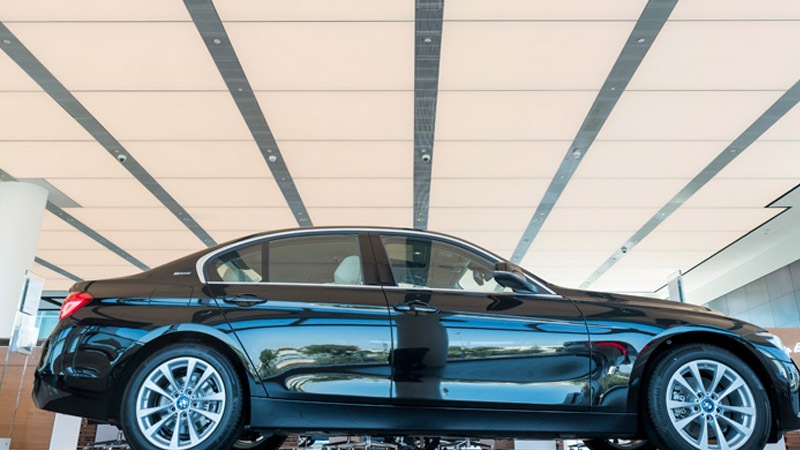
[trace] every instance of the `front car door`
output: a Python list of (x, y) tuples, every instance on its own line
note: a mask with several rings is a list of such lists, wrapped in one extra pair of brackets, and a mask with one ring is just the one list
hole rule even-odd
[(540, 285), (540, 292), (533, 294), (517, 294), (497, 284), (492, 277), (493, 267), (499, 258), (470, 245), (453, 239), (422, 234), (385, 232), (371, 236), (379, 266), (390, 268), (381, 272), (391, 278), (385, 290), (390, 309), (394, 340), (391, 361), (393, 372), (393, 401), (398, 404), (461, 405), (542, 409), (588, 410), (590, 403), (590, 350), (586, 326), (579, 311), (572, 303)]
[(387, 306), (376, 277), (370, 244), (365, 234), (354, 231), (326, 232), (311, 231), (278, 234), (238, 245), (209, 259), (204, 267), (208, 285), (253, 364), (270, 397), (275, 398), (330, 401), (389, 402), (391, 373), (388, 361), (391, 339)]

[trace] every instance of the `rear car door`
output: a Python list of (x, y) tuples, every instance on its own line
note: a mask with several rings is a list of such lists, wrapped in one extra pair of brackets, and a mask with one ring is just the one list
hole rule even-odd
[(388, 361), (391, 339), (387, 305), (377, 280), (370, 244), (365, 234), (344, 232), (292, 232), (242, 244), (209, 259), (205, 267), (208, 285), (254, 366), (270, 397), (277, 398), (330, 401), (389, 402), (391, 373)]
[(385, 288), (391, 315), (394, 340), (391, 360), (393, 371), (393, 402), (400, 404), (427, 404), (437, 406), (469, 406), (493, 408), (525, 408), (547, 410), (588, 410), (590, 405), (590, 351), (586, 326), (580, 312), (572, 303), (541, 286), (540, 292), (533, 294), (517, 294), (497, 284), (492, 277), (496, 257), (457, 241), (432, 238), (425, 234), (412, 235), (386, 232), (373, 236), (377, 261), (390, 269), (382, 271), (392, 279)]

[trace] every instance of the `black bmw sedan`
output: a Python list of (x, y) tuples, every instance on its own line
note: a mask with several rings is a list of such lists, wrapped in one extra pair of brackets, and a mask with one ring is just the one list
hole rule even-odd
[(758, 327), (704, 308), (659, 300), (557, 287), (477, 246), (449, 236), (412, 230), (379, 228), (305, 228), (253, 235), (208, 249), (135, 276), (77, 283), (62, 306), (59, 324), (47, 340), (37, 370), (33, 397), (39, 408), (119, 424), (134, 449), (276, 449), (288, 433), (437, 436), (585, 438), (590, 448), (755, 450), (778, 440), (783, 431), (800, 428), (800, 376), (778, 339)]

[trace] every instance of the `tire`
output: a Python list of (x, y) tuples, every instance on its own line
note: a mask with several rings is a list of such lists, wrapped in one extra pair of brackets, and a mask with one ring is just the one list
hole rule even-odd
[[(674, 348), (660, 359), (651, 373), (647, 384), (645, 429), (650, 440), (659, 448), (676, 450), (705, 448), (710, 449), (728, 448), (732, 450), (762, 450), (766, 444), (771, 424), (771, 410), (768, 398), (758, 377), (746, 363), (730, 352), (716, 346), (700, 344), (692, 344)], [(721, 438), (728, 444), (722, 446)]]
[(285, 441), (287, 437), (287, 435), (262, 433), (257, 431), (244, 431), (235, 441), (232, 448), (235, 450), (278, 450)]
[(633, 440), (611, 439), (593, 439), (591, 440), (585, 440), (584, 445), (592, 450), (656, 450), (656, 447), (646, 440)]
[[(230, 449), (241, 434), (243, 423), (243, 402), (241, 386), (232, 363), (218, 351), (205, 345), (183, 343), (169, 346), (155, 353), (144, 361), (135, 372), (129, 382), (123, 397), (121, 416), (122, 427), (131, 447), (136, 450), (207, 450)], [(177, 420), (179, 427), (174, 426)]]

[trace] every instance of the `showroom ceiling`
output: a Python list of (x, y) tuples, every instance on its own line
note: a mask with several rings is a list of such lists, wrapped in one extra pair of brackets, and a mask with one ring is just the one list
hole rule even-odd
[(0, 169), (0, 180), (31, 180), (52, 190), (34, 270), (48, 279), (46, 290), (67, 289), (73, 280), (125, 275), (248, 233), (300, 225), (381, 225), (426, 228), (460, 236), (519, 262), (554, 283), (605, 290), (655, 292), (676, 270), (688, 271), (787, 209), (769, 206), (800, 183), (800, 57), (800, 2), (731, 0), (445, 0), (351, 0), (189, 0), (185, 2), (157, 0), (5, 0), (0, 3)]

